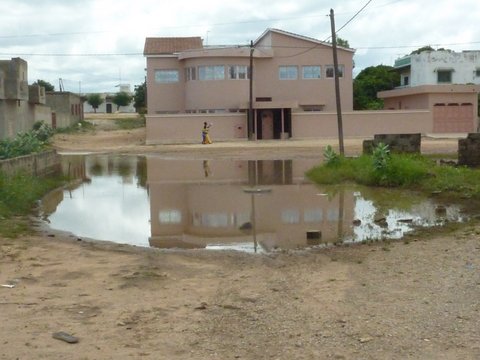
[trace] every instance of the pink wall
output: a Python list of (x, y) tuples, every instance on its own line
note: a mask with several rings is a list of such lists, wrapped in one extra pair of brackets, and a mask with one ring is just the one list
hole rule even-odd
[[(273, 47), (274, 55), (272, 59), (257, 59), (255, 63), (254, 76), (255, 84), (254, 97), (272, 97), (272, 101), (291, 101), (298, 100), (300, 105), (325, 104), (325, 111), (334, 111), (336, 107), (335, 99), (334, 78), (325, 78), (325, 71), (326, 65), (333, 65), (333, 60), (331, 47), (323, 45), (315, 45), (307, 41), (273, 32), (257, 45), (261, 51), (263, 46), (267, 47), (271, 43)], [(342, 105), (345, 110), (353, 110), (352, 51), (338, 50), (339, 65), (345, 65), (344, 77), (340, 79)], [(284, 65), (297, 65), (299, 78), (295, 80), (279, 80), (278, 67)], [(321, 79), (302, 79), (302, 65), (321, 65)], [(310, 52), (305, 50), (311, 48)]]
[[(417, 110), (415, 111), (360, 111), (346, 112), (342, 114), (342, 119), (344, 136), (355, 137), (361, 136), (366, 137), (371, 137), (376, 134), (413, 133), (431, 133), (433, 129), (433, 125), (430, 111), (426, 110)], [(338, 125), (336, 113), (292, 113), (292, 137), (296, 139), (321, 138), (336, 137), (338, 134)]]
[[(147, 57), (147, 100), (148, 112), (151, 114), (155, 114), (161, 112), (183, 112), (185, 107), (184, 102), (184, 72), (182, 63), (178, 61), (176, 57)], [(158, 84), (155, 81), (155, 71), (160, 69), (166, 69), (164, 70), (176, 69), (179, 71), (180, 81), (176, 83)]]
[(235, 114), (199, 114), (147, 115), (146, 128), (146, 144), (179, 143), (201, 143), (201, 132), (204, 122), (211, 123), (210, 134), (213, 141), (221, 141), (247, 139), (246, 118), (246, 114), (240, 113)]
[[(214, 124), (210, 131), (213, 141), (247, 140), (246, 125), (246, 114), (209, 114), (147, 115), (147, 144), (190, 143), (199, 143), (201, 139), (201, 130), (204, 121)], [(427, 110), (386, 111), (356, 111), (342, 113), (343, 121), (344, 137), (371, 137), (375, 134), (404, 133), (433, 133), (433, 127), (432, 112)], [(338, 133), (337, 117), (335, 112), (303, 112), (299, 113), (292, 113), (292, 139), (312, 139), (336, 137)]]

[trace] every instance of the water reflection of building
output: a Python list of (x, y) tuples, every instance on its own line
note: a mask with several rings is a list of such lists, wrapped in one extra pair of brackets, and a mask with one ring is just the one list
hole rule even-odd
[(63, 175), (73, 179), (78, 179), (86, 182), (90, 182), (92, 177), (110, 175), (120, 176), (124, 184), (137, 182), (141, 187), (146, 187), (146, 161), (144, 157), (128, 156), (94, 155), (62, 155), (61, 165)]
[[(208, 174), (205, 168), (205, 161), (168, 161), (153, 157), (147, 157), (148, 181), (151, 206), (151, 232), (150, 245), (158, 247), (204, 247), (213, 244), (253, 243), (253, 231), (257, 241), (264, 249), (305, 247), (312, 244), (312, 240), (307, 241), (306, 232), (310, 230), (321, 230), (322, 238), (314, 243), (336, 241), (339, 236), (350, 231), (353, 218), (354, 198), (352, 192), (341, 193), (329, 197), (319, 193), (318, 187), (304, 181), (304, 172), (316, 163), (316, 161), (294, 161), (289, 160), (269, 161), (208, 161)], [(271, 189), (268, 193), (253, 195), (243, 191), (251, 187)], [(255, 224), (252, 224), (252, 214), (255, 214)]]

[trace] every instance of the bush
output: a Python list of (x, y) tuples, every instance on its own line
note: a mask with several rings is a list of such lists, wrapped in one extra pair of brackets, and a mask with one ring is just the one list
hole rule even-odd
[(363, 155), (357, 158), (346, 158), (335, 156), (331, 147), (327, 147), (324, 152), (325, 163), (318, 167), (314, 168), (307, 172), (307, 176), (316, 182), (326, 184), (333, 184), (343, 182), (355, 182), (359, 184), (373, 186), (385, 186), (389, 187), (398, 186), (406, 186), (417, 184), (422, 180), (432, 175), (430, 170), (434, 165), (433, 161), (427, 159), (419, 155), (403, 154), (391, 154), (387, 145), (379, 144), (373, 150), (372, 155)]
[(48, 145), (50, 139), (53, 134), (53, 129), (48, 125), (42, 122), (38, 122), (34, 124), (34, 128), (30, 131), (25, 133), (19, 133), (14, 139), (5, 139), (0, 141), (0, 159), (6, 159), (30, 154), (41, 151)]
[(401, 187), (428, 192), (440, 192), (448, 194), (480, 198), (480, 170), (461, 167), (441, 166), (437, 165), (430, 159), (420, 155), (404, 154), (391, 154), (387, 157), (385, 152), (380, 151), (375, 155), (363, 155), (357, 158), (340, 158), (334, 167), (325, 163), (309, 170), (306, 174), (312, 181), (321, 184), (337, 184), (347, 182), (354, 182), (362, 185), (390, 187)]

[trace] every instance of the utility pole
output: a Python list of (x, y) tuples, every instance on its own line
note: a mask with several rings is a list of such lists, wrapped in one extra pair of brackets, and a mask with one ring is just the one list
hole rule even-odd
[(335, 89), (336, 99), (337, 119), (338, 125), (339, 147), (340, 155), (344, 155), (343, 126), (341, 106), (340, 92), (339, 81), (338, 64), (337, 49), (335, 28), (334, 11), (332, 8), (330, 11), (331, 28), (332, 36), (332, 43), (333, 55), (334, 69)]
[(254, 53), (253, 41), (251, 41), (250, 46), (250, 53), (249, 72), (248, 70), (249, 76), (249, 101), (248, 122), (247, 127), (248, 135), (248, 139), (253, 141), (254, 127), (253, 104), (253, 51)]

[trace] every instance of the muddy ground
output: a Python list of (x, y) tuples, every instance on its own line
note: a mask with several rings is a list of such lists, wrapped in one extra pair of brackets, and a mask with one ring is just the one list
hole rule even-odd
[[(16, 239), (0, 239), (0, 284), (15, 287), (0, 287), (0, 359), (381, 359), (480, 359), (480, 225), (468, 224), (452, 232), (416, 235), (406, 241), (334, 248), (313, 252), (293, 251), (264, 255), (252, 255), (228, 251), (212, 252), (201, 250), (165, 251), (81, 240), (73, 236), (40, 231), (37, 235)], [(159, 153), (170, 157), (215, 158), (236, 157), (291, 158), (321, 156), (322, 147), (327, 143), (335, 145), (337, 141), (288, 141), (281, 144), (274, 142), (198, 145), (144, 146), (145, 129), (105, 131), (99, 123), (96, 131), (78, 135), (56, 135), (55, 145), (59, 150), (134, 153)], [(457, 139), (430, 139), (423, 139), (423, 152), (448, 154), (456, 151)], [(52, 337), (59, 330), (79, 338), (79, 343), (70, 344)], [(346, 154), (357, 154), (361, 148), (361, 139), (346, 140)]]

